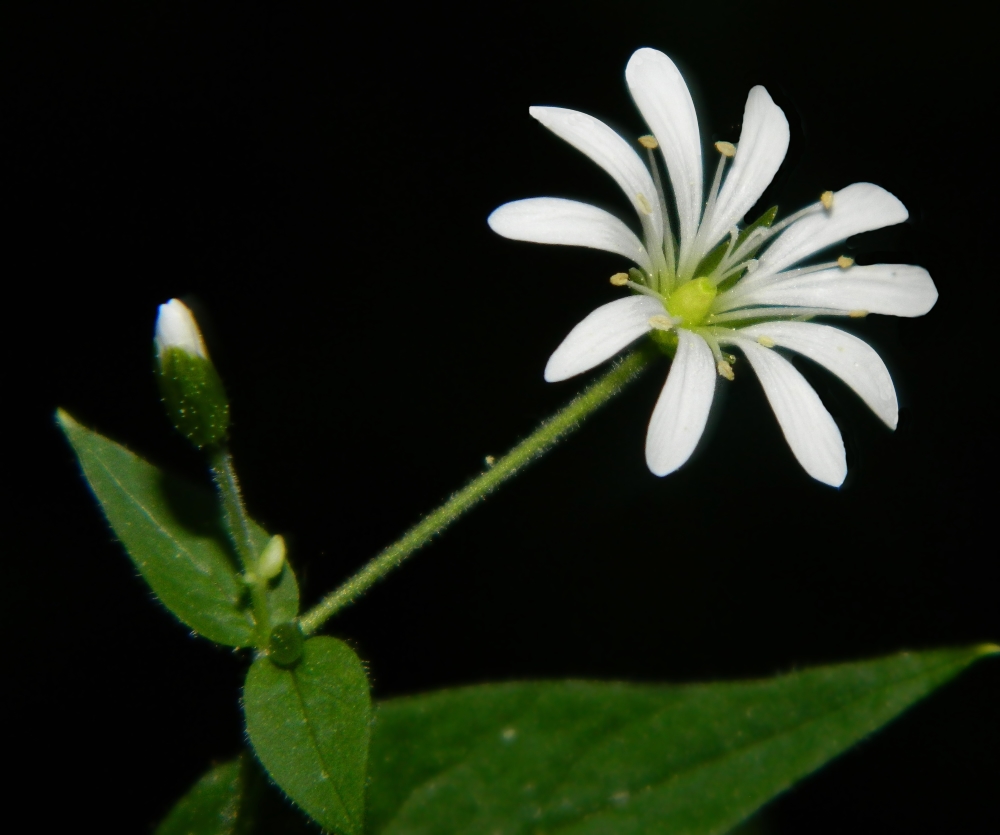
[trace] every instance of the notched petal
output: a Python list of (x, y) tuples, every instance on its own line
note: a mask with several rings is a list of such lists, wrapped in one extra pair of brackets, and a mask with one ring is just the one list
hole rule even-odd
[(678, 332), (678, 347), (664, 387), (654, 409), (647, 433), (646, 448), (646, 461), (651, 472), (658, 476), (664, 476), (676, 470), (686, 462), (694, 451), (703, 433), (713, 400), (717, 373), (712, 351), (702, 337), (681, 328)]
[(650, 296), (640, 295), (617, 300), (596, 309), (577, 325), (567, 336), (552, 355), (545, 368), (544, 377), (547, 382), (556, 382), (564, 380), (589, 370), (609, 359), (650, 330), (649, 320), (652, 316), (665, 314), (665, 310), (659, 300)]
[(542, 197), (515, 201), (499, 206), (486, 221), (495, 232), (510, 239), (548, 244), (584, 246), (618, 254), (630, 259), (648, 273), (652, 273), (652, 266), (645, 248), (634, 233), (620, 220), (602, 209), (575, 201), (558, 198)]

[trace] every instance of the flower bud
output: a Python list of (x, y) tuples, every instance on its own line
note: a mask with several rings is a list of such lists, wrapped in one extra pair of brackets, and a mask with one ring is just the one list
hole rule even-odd
[(229, 424), (229, 406), (221, 380), (210, 359), (199, 328), (189, 308), (177, 299), (173, 299), (160, 306), (156, 324), (154, 341), (162, 401), (174, 426), (198, 448), (218, 443), (225, 438)]
[(286, 553), (285, 541), (281, 535), (274, 535), (269, 541), (258, 559), (256, 573), (262, 580), (268, 581), (278, 576), (284, 565)]

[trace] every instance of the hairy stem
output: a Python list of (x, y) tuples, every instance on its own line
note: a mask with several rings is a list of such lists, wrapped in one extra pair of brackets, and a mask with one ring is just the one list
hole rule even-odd
[(224, 524), (244, 571), (244, 577), (248, 584), (258, 634), (257, 641), (259, 647), (266, 646), (269, 637), (270, 617), (266, 592), (266, 583), (258, 578), (256, 573), (258, 556), (253, 544), (249, 519), (244, 506), (231, 454), (227, 446), (220, 444), (208, 450), (210, 469), (221, 500)]
[(644, 345), (621, 359), (606, 373), (557, 413), (543, 423), (529, 436), (412, 528), (397, 541), (386, 548), (339, 588), (328, 595), (301, 619), (300, 624), (305, 635), (313, 633), (334, 614), (357, 598), (435, 536), (443, 531), (481, 500), (534, 459), (541, 456), (572, 431), (590, 414), (605, 403), (650, 364), (660, 354), (653, 345)]

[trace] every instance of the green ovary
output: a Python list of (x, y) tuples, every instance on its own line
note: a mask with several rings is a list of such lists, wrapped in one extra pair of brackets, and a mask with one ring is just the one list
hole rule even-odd
[(681, 325), (685, 327), (693, 327), (699, 325), (704, 320), (717, 293), (717, 289), (708, 278), (700, 277), (687, 282), (676, 289), (666, 300), (666, 309), (671, 315), (682, 319)]

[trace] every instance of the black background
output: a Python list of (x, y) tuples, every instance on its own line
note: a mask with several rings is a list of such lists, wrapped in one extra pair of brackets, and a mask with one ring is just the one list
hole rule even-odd
[[(472, 682), (558, 676), (681, 681), (768, 675), (806, 665), (999, 638), (993, 498), (994, 416), (986, 405), (997, 376), (987, 307), (996, 296), (996, 183), (989, 118), (997, 103), (990, 46), (980, 23), (959, 3), (917, 17), (910, 4), (684, 4), (624, 2), (395, 8), (370, 2), (317, 13), (241, 3), (3, 6), (5, 175), (6, 412), (17, 420), (4, 465), (17, 510), (5, 559), (8, 761), (17, 773), (13, 801), (43, 829), (79, 817), (106, 832), (147, 832), (195, 777), (242, 746), (237, 700), (246, 659), (194, 639), (158, 606), (108, 533), (51, 418), (57, 404), (151, 459), (201, 479), (200, 462), (162, 418), (150, 363), (155, 306), (173, 296), (194, 298), (235, 408), (233, 443), (251, 511), (271, 529), (285, 533), (309, 605), (573, 395), (582, 383), (544, 384), (545, 359), (580, 317), (616, 295), (606, 279), (622, 262), (607, 254), (508, 242), (489, 232), (485, 216), (508, 199), (550, 194), (598, 202), (630, 219), (627, 203), (608, 176), (527, 117), (530, 103), (564, 105), (597, 114), (631, 138), (646, 131), (624, 88), (624, 66), (635, 47), (656, 46), (674, 57), (692, 86), (705, 140), (737, 140), (747, 90), (764, 83), (792, 124), (790, 156), (762, 202), (791, 212), (824, 191), (867, 179), (894, 191), (911, 210), (908, 224), (851, 241), (852, 255), (926, 265), (942, 295), (931, 315), (913, 321), (874, 317), (849, 326), (879, 349), (896, 379), (903, 411), (893, 435), (836, 379), (800, 362), (845, 434), (850, 474), (840, 492), (810, 481), (789, 453), (758, 384), (747, 369), (722, 390), (705, 443), (684, 470), (661, 481), (645, 471), (642, 440), (666, 367), (650, 372), (567, 441), (330, 625), (368, 661), (377, 697)], [(775, 832), (997, 832), (999, 663), (990, 659), (771, 805), (768, 819)]]

